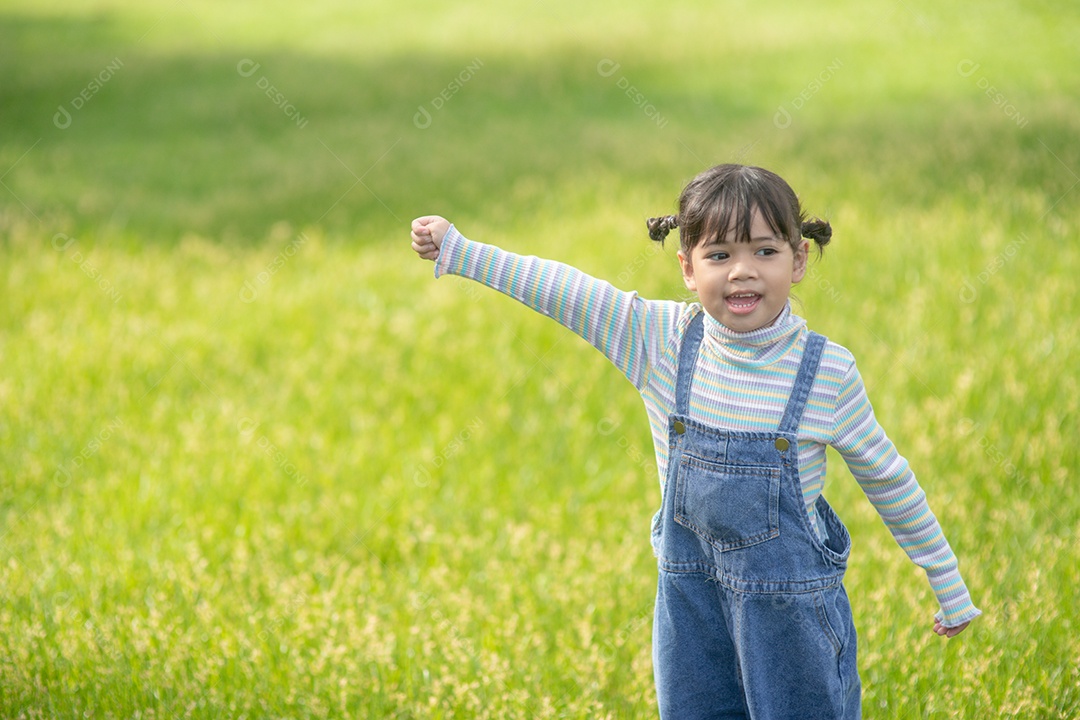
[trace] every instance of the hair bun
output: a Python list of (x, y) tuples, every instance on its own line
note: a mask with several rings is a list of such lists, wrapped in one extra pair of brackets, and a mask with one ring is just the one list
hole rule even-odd
[(818, 247), (822, 248), (830, 242), (832, 235), (832, 229), (830, 224), (826, 221), (818, 219), (814, 219), (802, 223), (801, 228), (801, 233), (803, 237), (814, 240)]
[(647, 225), (651, 239), (662, 244), (672, 229), (677, 228), (679, 224), (677, 215), (667, 215), (667, 216), (651, 218), (647, 220)]

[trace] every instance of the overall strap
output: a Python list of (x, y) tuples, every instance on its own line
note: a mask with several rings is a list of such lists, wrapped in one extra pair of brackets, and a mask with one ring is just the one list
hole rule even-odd
[(818, 369), (826, 341), (825, 337), (812, 331), (808, 331), (808, 336), (797, 376), (782, 419), (778, 430), (782, 433), (797, 434), (798, 427)]
[(688, 415), (690, 388), (695, 368), (698, 351), (703, 335), (703, 323), (704, 311), (700, 311), (691, 321), (684, 334), (680, 351), (677, 370), (675, 414)]

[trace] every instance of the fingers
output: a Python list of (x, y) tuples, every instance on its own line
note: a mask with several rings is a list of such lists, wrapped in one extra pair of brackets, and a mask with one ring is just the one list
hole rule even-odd
[(428, 225), (437, 220), (441, 219), (441, 216), (432, 216), (422, 216), (418, 217), (413, 221), (413, 225), (414, 229), (419, 226), (422, 227)]
[(947, 628), (947, 632), (946, 635), (948, 638), (952, 638), (958, 635), (966, 629), (969, 623), (965, 623), (961, 625), (953, 628)]
[(414, 241), (420, 238), (431, 238), (431, 229), (424, 224), (421, 224), (421, 219), (413, 220), (411, 231), (411, 236), (414, 240)]
[(412, 248), (422, 259), (437, 260), (442, 238), (449, 224), (442, 216), (422, 216), (413, 220), (411, 227)]
[(944, 626), (941, 622), (936, 620), (933, 630), (937, 635), (945, 637), (952, 638), (960, 634), (970, 623), (970, 621), (958, 626), (950, 628)]
[(422, 216), (413, 220), (412, 225), (412, 232), (415, 234), (431, 235), (431, 225), (443, 219), (441, 216)]
[(438, 254), (438, 249), (435, 245), (431, 237), (431, 231), (428, 226), (434, 218), (430, 216), (424, 216), (414, 219), (411, 226), (411, 248), (423, 259), (435, 260)]
[(439, 248), (430, 239), (418, 238), (414, 234), (411, 246), (414, 251), (423, 259), (433, 260), (437, 259), (439, 252)]

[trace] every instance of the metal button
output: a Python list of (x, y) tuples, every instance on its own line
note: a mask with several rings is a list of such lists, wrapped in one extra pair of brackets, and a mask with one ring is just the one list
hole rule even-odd
[(673, 425), (675, 432), (680, 435), (685, 433), (686, 428), (684, 423), (680, 421), (676, 420)]
[(780, 437), (775, 440), (775, 446), (777, 450), (783, 453), (787, 451), (789, 447), (789, 442), (786, 438)]

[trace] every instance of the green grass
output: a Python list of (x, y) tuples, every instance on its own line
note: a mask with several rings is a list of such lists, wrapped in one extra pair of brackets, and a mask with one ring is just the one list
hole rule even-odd
[[(0, 715), (7, 717), (655, 717), (649, 637), (656, 570), (646, 532), (659, 497), (647, 425), (638, 395), (601, 356), (563, 329), (498, 295), (451, 277), (437, 282), (408, 249), (407, 224), (416, 214), (444, 213), (470, 237), (565, 261), (650, 297), (685, 297), (672, 249), (656, 253), (643, 234), (643, 218), (670, 210), (685, 180), (712, 163), (740, 159), (778, 170), (835, 229), (834, 242), (797, 291), (800, 314), (855, 354), (881, 421), (920, 477), (985, 617), (949, 643), (929, 632), (933, 601), (925, 581), (896, 546), (835, 454), (826, 492), (856, 539), (848, 585), (859, 631), (865, 718), (1080, 716), (1077, 588), (1080, 584), (1077, 325), (1080, 86), (1073, 3), (831, 3), (811, 7), (545, 3), (525, 7), (331, 2), (228, 7), (206, 2), (6, 2), (0, 12), (0, 489)], [(104, 72), (109, 77), (82, 104), (73, 100)]]

